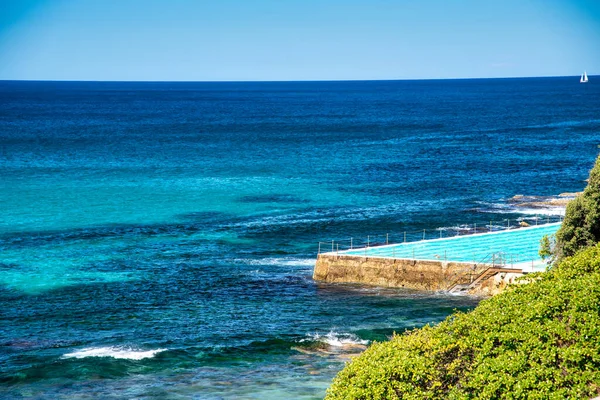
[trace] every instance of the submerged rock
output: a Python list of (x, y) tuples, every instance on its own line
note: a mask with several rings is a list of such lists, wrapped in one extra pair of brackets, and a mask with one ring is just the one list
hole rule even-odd
[(516, 208), (537, 208), (541, 209), (554, 208), (561, 208), (566, 207), (567, 203), (578, 195), (580, 193), (572, 192), (560, 193), (558, 196), (528, 196), (520, 194), (514, 196), (507, 201)]
[(560, 194), (559, 193), (558, 197), (568, 197), (573, 198), (582, 193), (583, 192), (565, 192)]
[(337, 358), (343, 361), (347, 361), (353, 357), (358, 355), (367, 349), (367, 345), (358, 343), (343, 343), (340, 345), (332, 345), (325, 343), (318, 343), (317, 345), (313, 344), (309, 346), (295, 346), (291, 348), (305, 356), (332, 357)]

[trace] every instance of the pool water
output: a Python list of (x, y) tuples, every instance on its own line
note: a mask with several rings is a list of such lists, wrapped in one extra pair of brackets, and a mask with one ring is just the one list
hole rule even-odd
[(538, 253), (542, 237), (546, 235), (553, 235), (558, 229), (561, 223), (553, 223), (540, 226), (512, 229), (504, 231), (451, 237), (447, 238), (404, 243), (368, 248), (348, 250), (341, 252), (345, 255), (350, 255), (376, 257), (385, 257), (426, 260), (441, 260), (465, 262), (492, 262), (492, 258), (502, 258), (503, 262), (509, 265), (526, 263), (539, 268), (543, 263)]

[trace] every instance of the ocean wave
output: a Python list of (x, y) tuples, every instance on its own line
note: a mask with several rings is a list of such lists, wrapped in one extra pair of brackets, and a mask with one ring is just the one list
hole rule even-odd
[(556, 128), (567, 127), (580, 126), (593, 125), (600, 122), (600, 119), (592, 119), (588, 120), (573, 120), (556, 122), (544, 124), (527, 126), (529, 128)]
[(315, 341), (325, 343), (331, 346), (336, 347), (345, 347), (361, 345), (361, 346), (365, 346), (369, 344), (369, 340), (364, 340), (353, 334), (349, 333), (339, 333), (334, 331), (330, 331), (330, 332), (324, 335), (317, 333), (307, 333), (308, 338), (300, 340), (301, 342), (310, 341)]
[(269, 265), (290, 266), (299, 266), (297, 267), (313, 266), (315, 262), (315, 259), (292, 258), (279, 258), (269, 257), (271, 258), (255, 259), (236, 259), (233, 261), (240, 263), (251, 265), (261, 265), (265, 266)]
[(471, 231), (475, 228), (471, 225), (460, 224), (462, 225), (457, 225), (444, 227), (436, 228), (436, 231)]
[(500, 128), (496, 127), (485, 129), (478, 129), (477, 132), (506, 132), (525, 131), (538, 130), (551, 129), (570, 128), (593, 127), (599, 123), (600, 123), (600, 119), (592, 119), (588, 120), (568, 120), (543, 124), (526, 125), (513, 127), (504, 127)]
[(522, 207), (518, 205), (514, 205), (502, 203), (487, 203), (481, 202), (482, 207), (476, 208), (473, 210), (481, 213), (504, 214), (522, 214), (536, 216), (534, 215), (557, 216), (564, 216), (566, 208), (561, 206), (556, 206), (550, 205), (543, 207)]
[(139, 350), (134, 350), (133, 348), (125, 347), (91, 347), (82, 349), (63, 355), (63, 358), (75, 358), (79, 359), (89, 357), (109, 357), (117, 359), (140, 360), (154, 357), (155, 355), (169, 349)]
[(330, 225), (333, 219), (337, 223), (344, 222), (363, 221), (383, 217), (389, 218), (390, 215), (398, 215), (425, 210), (434, 205), (439, 207), (440, 201), (420, 201), (416, 204), (396, 203), (380, 205), (369, 207), (359, 207), (347, 205), (334, 208), (321, 208), (304, 211), (286, 215), (259, 216), (255, 219), (232, 224), (232, 227), (238, 227), (246, 229), (260, 229), (282, 227), (286, 229), (295, 226), (299, 226)]
[(517, 213), (529, 215), (534, 215), (557, 216), (564, 216), (565, 214), (566, 208), (562, 207), (558, 207), (549, 207), (541, 209), (539, 208), (517, 208)]

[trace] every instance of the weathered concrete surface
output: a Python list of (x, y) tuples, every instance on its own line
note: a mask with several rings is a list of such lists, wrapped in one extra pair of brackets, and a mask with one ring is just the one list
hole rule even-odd
[(320, 281), (344, 283), (357, 283), (388, 287), (402, 287), (423, 290), (447, 290), (455, 284), (470, 283), (474, 277), (488, 267), (469, 263), (399, 259), (369, 257), (347, 256), (339, 256), (332, 254), (320, 254), (318, 258), (314, 270), (313, 279)]
[(493, 296), (502, 292), (507, 286), (511, 284), (522, 283), (529, 283), (525, 280), (517, 283), (517, 278), (520, 278), (526, 275), (520, 273), (498, 273), (485, 280), (478, 286), (469, 291), (469, 294), (480, 296)]

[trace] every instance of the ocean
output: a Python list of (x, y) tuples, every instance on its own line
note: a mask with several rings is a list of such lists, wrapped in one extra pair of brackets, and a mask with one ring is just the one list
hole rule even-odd
[(550, 196), (582, 190), (600, 143), (600, 84), (578, 84), (579, 77), (405, 81), (196, 83), (176, 82), (0, 82), (0, 396), (4, 399), (38, 398), (283, 399), (319, 399), (344, 363), (371, 343), (475, 307), (479, 298), (407, 290), (313, 282), (311, 278), (319, 241), (460, 226), (468, 223), (525, 219), (549, 210), (517, 210), (508, 200), (516, 194)]

